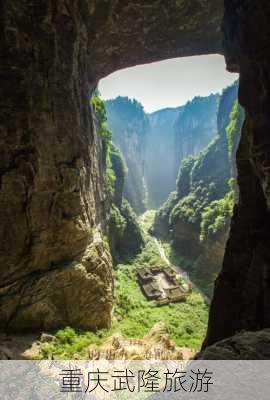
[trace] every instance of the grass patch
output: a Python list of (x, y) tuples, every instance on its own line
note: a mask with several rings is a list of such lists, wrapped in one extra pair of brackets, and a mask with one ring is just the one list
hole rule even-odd
[[(92, 344), (101, 345), (110, 336), (114, 334), (119, 333), (128, 338), (141, 338), (146, 335), (153, 326), (160, 321), (164, 322), (170, 334), (171, 339), (175, 341), (178, 346), (182, 346), (199, 349), (205, 335), (208, 316), (208, 307), (200, 294), (195, 292), (190, 295), (185, 303), (180, 303), (158, 307), (144, 297), (137, 282), (136, 275), (137, 270), (144, 266), (167, 265), (161, 258), (155, 242), (149, 235), (146, 235), (146, 245), (140, 254), (125, 264), (119, 264), (114, 272), (115, 286), (114, 315), (112, 328), (108, 330), (103, 330), (96, 333), (77, 331), (71, 328), (66, 328), (56, 332), (57, 342), (42, 345), (42, 354), (43, 358), (49, 358), (52, 354), (54, 358), (64, 358), (68, 359), (79, 358), (87, 358), (87, 348)], [(148, 216), (146, 224), (149, 223), (150, 216)], [(146, 228), (143, 226), (145, 232)]]

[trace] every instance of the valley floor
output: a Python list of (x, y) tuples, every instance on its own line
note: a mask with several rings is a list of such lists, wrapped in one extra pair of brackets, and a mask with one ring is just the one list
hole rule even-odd
[[(50, 359), (82, 359), (89, 358), (89, 353), (94, 354), (100, 348), (111, 346), (116, 342), (125, 342), (128, 349), (136, 342), (140, 348), (140, 355), (133, 354), (134, 358), (143, 357), (144, 343), (153, 339), (158, 342), (162, 336), (163, 343), (165, 338), (167, 348), (182, 349), (183, 358), (190, 358), (200, 347), (205, 335), (208, 316), (208, 302), (196, 287), (185, 302), (158, 307), (145, 298), (137, 282), (136, 273), (139, 268), (143, 267), (168, 265), (169, 261), (161, 244), (147, 233), (148, 229), (153, 221), (154, 211), (149, 211), (139, 218), (139, 222), (144, 234), (146, 245), (140, 254), (134, 258), (116, 266), (114, 273), (115, 284), (113, 320), (111, 329), (98, 331), (97, 333), (77, 331), (69, 327), (58, 331), (52, 336), (43, 336), (42, 342), (33, 341), (32, 349), (26, 349), (25, 358)], [(177, 353), (171, 353), (172, 358)]]

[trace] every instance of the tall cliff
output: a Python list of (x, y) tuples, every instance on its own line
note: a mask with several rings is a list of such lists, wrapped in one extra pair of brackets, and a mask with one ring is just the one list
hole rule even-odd
[(124, 188), (127, 170), (121, 151), (112, 143), (112, 133), (109, 128), (108, 123), (105, 104), (96, 93), (91, 99), (91, 103), (93, 107), (97, 120), (99, 130), (99, 134), (102, 140), (103, 163), (105, 168), (105, 179), (106, 209), (106, 224), (108, 227), (108, 238), (113, 259), (116, 263), (122, 260), (127, 256), (132, 256), (139, 252), (144, 243), (143, 237), (136, 219), (134, 212), (129, 204), (124, 197)]
[(175, 169), (177, 173), (182, 160), (189, 156), (197, 155), (211, 140), (216, 135), (218, 130), (217, 124), (218, 104), (220, 95), (211, 95), (207, 97), (196, 97), (191, 101), (186, 104), (175, 123), (175, 137), (174, 141), (175, 155)]
[(196, 274), (202, 282), (205, 281), (204, 290), (210, 295), (214, 277), (221, 267), (234, 199), (233, 187), (229, 180), (233, 175), (234, 171), (231, 159), (239, 140), (241, 127), (243, 120), (243, 112), (237, 107), (237, 82), (234, 85), (224, 90), (220, 100), (217, 120), (219, 135), (197, 156), (188, 158), (182, 161), (177, 182), (177, 188), (157, 214), (153, 228), (155, 234), (166, 237), (171, 236), (173, 245), (178, 254), (192, 260), (197, 269)]
[(183, 107), (177, 108), (166, 108), (147, 115), (149, 122), (149, 129), (146, 138), (146, 146), (145, 153), (146, 157), (145, 168), (145, 173), (148, 196), (148, 208), (157, 208), (164, 202), (168, 195), (174, 188), (176, 172), (174, 154), (174, 139), (175, 135), (174, 126), (179, 114), (183, 112)]
[(258, 330), (270, 327), (269, 313), (270, 301), (269, 295), (270, 291), (269, 232), (269, 207), (270, 203), (269, 178), (269, 129), (270, 85), (268, 75), (270, 61), (269, 42), (270, 28), (269, 23), (270, 1), (251, 2), (247, 0), (225, 0), (225, 13), (223, 25), (224, 33), (224, 48), (228, 70), (240, 72), (239, 101), (246, 111), (246, 116), (236, 157), (239, 189), (239, 201), (234, 210), (229, 239), (227, 243), (222, 269), (216, 281), (213, 301), (211, 305), (207, 337), (204, 346), (209, 345), (223, 338), (229, 337), (242, 330)]
[(109, 237), (111, 252), (115, 263), (118, 263), (137, 254), (142, 248), (144, 244), (142, 233), (138, 224), (136, 215), (128, 202), (123, 196), (124, 188), (124, 184), (126, 176), (126, 167), (121, 152), (112, 144), (110, 155), (112, 167), (114, 174), (113, 195), (110, 202), (109, 223)]
[(125, 159), (128, 169), (124, 190), (124, 194), (138, 214), (146, 208), (157, 208), (164, 202), (168, 195), (174, 188), (177, 174), (181, 160), (188, 155), (197, 155), (202, 148), (217, 134), (217, 115), (219, 95), (211, 95), (207, 97), (197, 97), (192, 101), (181, 107), (163, 109), (147, 115), (140, 104), (134, 100), (120, 97), (106, 102), (109, 125), (113, 133), (113, 140), (121, 150)]
[(141, 104), (135, 100), (131, 100), (126, 97), (119, 97), (114, 100), (110, 100), (105, 103), (107, 112), (108, 122), (113, 134), (113, 141), (119, 148), (124, 156), (125, 161), (128, 170), (124, 185), (124, 196), (130, 203), (137, 213), (141, 213), (146, 210), (147, 198), (144, 169), (145, 167), (145, 151), (146, 135), (149, 128), (149, 122)]

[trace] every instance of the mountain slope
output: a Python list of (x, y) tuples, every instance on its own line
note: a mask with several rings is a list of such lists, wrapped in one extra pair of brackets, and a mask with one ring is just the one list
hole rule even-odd
[(235, 169), (231, 160), (235, 158), (235, 153), (240, 135), (240, 130), (244, 117), (243, 112), (237, 101), (237, 82), (223, 91), (219, 106), (219, 110), (217, 119), (219, 135), (212, 140), (210, 144), (195, 157), (189, 157), (182, 162), (177, 182), (176, 192), (173, 192), (157, 214), (152, 230), (157, 235), (164, 238), (171, 237), (173, 247), (178, 255), (192, 261), (190, 265), (190, 273), (194, 273), (204, 287), (206, 293), (211, 294), (213, 281), (221, 266), (235, 197), (235, 188), (234, 181), (230, 180), (235, 174)]

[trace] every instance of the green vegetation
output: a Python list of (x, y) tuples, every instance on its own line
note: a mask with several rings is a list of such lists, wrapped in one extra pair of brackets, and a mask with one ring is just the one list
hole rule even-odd
[(226, 153), (226, 146), (224, 145), (221, 137), (216, 137), (195, 157), (189, 157), (182, 161), (177, 180), (177, 201), (171, 203), (173, 206), (170, 211), (169, 218), (169, 226), (174, 226), (179, 219), (186, 223), (195, 224), (199, 229), (201, 222), (202, 214), (212, 201), (222, 198), (227, 192), (229, 188), (226, 182), (230, 177), (230, 170)]
[(178, 190), (178, 195), (182, 197), (187, 195), (189, 193), (190, 189), (190, 185), (191, 183), (190, 178), (192, 169), (196, 160), (196, 158), (192, 156), (188, 157), (182, 161), (181, 166), (179, 169), (176, 185)]
[(110, 236), (112, 244), (112, 252), (115, 264), (133, 257), (140, 252), (144, 244), (142, 233), (137, 221), (137, 217), (132, 208), (126, 199), (123, 199), (120, 208), (118, 209), (114, 206), (112, 209), (110, 221)]
[[(43, 358), (47, 358), (52, 356), (56, 359), (61, 358), (70, 359), (87, 357), (87, 349), (92, 344), (100, 345), (106, 341), (111, 335), (119, 333), (128, 338), (141, 338), (146, 335), (151, 328), (158, 322), (164, 322), (170, 334), (171, 339), (175, 341), (177, 345), (182, 346), (199, 349), (205, 334), (208, 315), (208, 307), (199, 293), (195, 291), (192, 293), (185, 303), (181, 303), (158, 307), (153, 303), (146, 300), (137, 282), (136, 273), (140, 267), (153, 265), (166, 266), (165, 261), (160, 256), (158, 248), (153, 238), (152, 238), (145, 233), (146, 245), (140, 254), (124, 264), (119, 264), (114, 272), (115, 287), (114, 300), (114, 315), (112, 328), (108, 330), (102, 330), (95, 333), (89, 332), (77, 331), (68, 327), (56, 332), (57, 342), (47, 343), (42, 345)], [(141, 218), (141, 224), (147, 224), (141, 228), (146, 232), (147, 228), (154, 216), (153, 212)]]
[(172, 246), (167, 242), (163, 242), (163, 248), (165, 249), (166, 255), (172, 264), (178, 266), (187, 273), (191, 280), (201, 292), (205, 296), (209, 299), (213, 298), (212, 297), (213, 291), (213, 283), (216, 277), (217, 277), (217, 273), (212, 271), (207, 268), (202, 268), (201, 261), (200, 256), (197, 260), (192, 260), (178, 254)]
[(144, 177), (144, 158), (146, 139), (146, 134), (149, 130), (149, 122), (148, 117), (140, 103), (127, 97), (119, 97), (105, 102), (108, 121), (113, 133), (113, 139), (115, 144), (122, 149), (124, 155), (127, 168), (125, 182), (125, 197), (138, 215), (144, 212), (146, 208), (147, 194)]
[(184, 221), (194, 224), (196, 223), (200, 223), (201, 215), (206, 205), (208, 205), (210, 200), (213, 196), (215, 191), (215, 184), (213, 183), (204, 186), (203, 182), (199, 182), (198, 186), (191, 191), (188, 195), (181, 199), (173, 209), (170, 215), (170, 224), (175, 224), (176, 220), (180, 218)]
[(102, 330), (96, 333), (90, 332), (85, 332), (68, 327), (65, 328), (60, 330), (55, 333), (57, 340), (56, 342), (46, 343), (42, 344), (41, 351), (41, 356), (38, 358), (45, 359), (50, 359), (53, 355), (54, 359), (82, 359), (87, 358), (88, 352), (88, 347), (93, 344), (98, 345), (102, 344), (109, 336), (110, 332), (106, 330)]
[(118, 148), (112, 144), (112, 134), (108, 127), (106, 110), (103, 102), (97, 94), (92, 97), (91, 102), (93, 108), (98, 122), (99, 133), (102, 139), (102, 143), (104, 152), (104, 159), (106, 167), (106, 181), (108, 214), (109, 238), (111, 252), (115, 262), (122, 260), (129, 256), (139, 252), (143, 244), (141, 233), (136, 220), (136, 216), (127, 201), (123, 200), (123, 195), (124, 183), (127, 170), (122, 154)]
[[(229, 182), (232, 175), (231, 157), (235, 152), (243, 119), (243, 112), (237, 100), (237, 90), (238, 82), (225, 89), (220, 99), (218, 119), (219, 135), (212, 140), (197, 156), (191, 156), (182, 161), (177, 180), (177, 194), (173, 193), (158, 212), (155, 222), (154, 230), (158, 235), (161, 230), (160, 226), (167, 229), (167, 231), (176, 229), (177, 223), (179, 221), (192, 225), (193, 232), (198, 231), (198, 241), (203, 242), (216, 237), (219, 233), (224, 232), (228, 226), (232, 212), (235, 197), (234, 194), (235, 189), (230, 186)], [(194, 105), (198, 106), (194, 101)]]
[[(202, 170), (204, 169), (205, 165), (211, 161), (211, 157), (213, 153), (214, 156), (218, 155), (217, 149), (217, 145), (219, 145), (220, 138), (218, 136), (211, 140), (211, 142), (203, 149), (202, 149), (196, 157), (193, 157), (193, 163), (191, 164), (190, 175), (191, 184), (195, 185), (193, 184), (198, 181), (198, 177), (201, 177)], [(209, 175), (209, 178), (205, 173), (203, 176), (205, 182), (209, 183), (213, 176), (215, 177), (215, 173), (208, 171)], [(182, 164), (181, 167), (182, 169)]]
[(233, 187), (234, 178), (230, 179), (231, 189), (222, 199), (211, 202), (208, 207), (205, 208), (202, 213), (201, 225), (200, 234), (200, 240), (203, 241), (210, 239), (215, 239), (219, 233), (225, 233), (225, 232), (229, 225), (230, 220), (232, 216), (235, 200), (235, 193)]
[(136, 270), (143, 265), (156, 265), (157, 261), (161, 262), (154, 246), (150, 240), (141, 256), (133, 263), (132, 268), (130, 265), (120, 266), (117, 272), (116, 301), (117, 306), (115, 312), (120, 318), (119, 324), (121, 328), (121, 332), (128, 337), (143, 337), (153, 326), (156, 322), (163, 321), (167, 327), (171, 337), (179, 346), (185, 346), (195, 348), (199, 348), (205, 333), (208, 312), (207, 307), (201, 297), (198, 293), (193, 293), (188, 299), (186, 303), (175, 304), (161, 307), (157, 307), (150, 302), (146, 300), (136, 282)]
[(160, 218), (160, 219), (164, 219), (169, 218), (171, 211), (177, 202), (178, 200), (176, 191), (172, 192), (171, 192), (167, 200), (166, 201), (159, 210), (157, 210), (155, 217), (155, 219)]
[(112, 166), (111, 156), (112, 140), (112, 134), (109, 128), (107, 121), (106, 111), (104, 103), (98, 95), (94, 95), (91, 99), (91, 103), (95, 113), (98, 122), (99, 134), (101, 136), (102, 140), (103, 149), (106, 168), (106, 174), (105, 178), (107, 191), (112, 196), (114, 192), (114, 183), (116, 178)]
[(117, 235), (117, 238), (121, 238), (123, 236), (127, 223), (125, 219), (122, 215), (119, 209), (113, 204), (111, 207), (110, 212), (110, 218), (109, 225), (114, 227), (115, 231), (115, 235)]
[(242, 118), (243, 110), (242, 110), (238, 101), (236, 101), (231, 112), (230, 116), (230, 120), (229, 124), (226, 129), (227, 138), (229, 151), (231, 157), (235, 146), (235, 136), (240, 129), (242, 124)]
[(143, 106), (135, 99), (131, 99), (127, 97), (118, 96), (115, 99), (106, 101), (106, 107), (109, 113), (113, 112), (117, 115), (121, 116), (121, 119), (122, 123), (128, 122), (129, 123), (133, 120), (140, 120), (144, 121), (145, 125), (147, 122), (147, 118), (144, 111)]
[(173, 247), (168, 246), (167, 253), (172, 262), (181, 267), (188, 272), (193, 282), (207, 295), (211, 297), (214, 281), (221, 267), (224, 246), (236, 198), (236, 183), (232, 176), (234, 172), (234, 165), (232, 161), (235, 156), (244, 115), (242, 110), (237, 101), (238, 82), (225, 89), (220, 97), (217, 121), (219, 134), (196, 156), (189, 157), (182, 161), (177, 181), (177, 192), (172, 194), (168, 200), (157, 213), (152, 231), (166, 240), (169, 236)]
[(121, 152), (116, 146), (112, 144), (110, 151), (111, 161), (112, 159), (113, 168), (115, 172), (115, 174), (117, 174), (124, 178), (128, 171), (127, 167), (124, 160), (123, 156)]
[(147, 235), (148, 232), (151, 227), (152, 227), (154, 219), (155, 219), (156, 211), (154, 210), (148, 210), (148, 211), (141, 215), (138, 219), (139, 222), (142, 230), (143, 230), (144, 235)]

